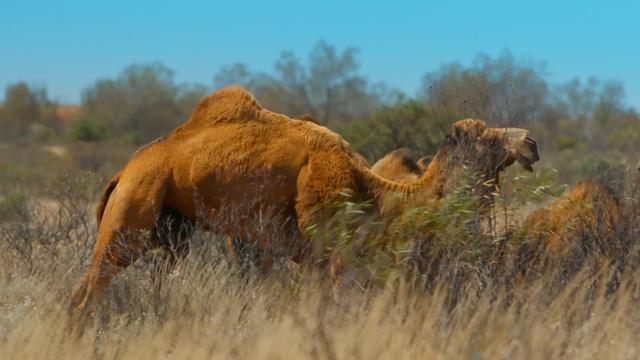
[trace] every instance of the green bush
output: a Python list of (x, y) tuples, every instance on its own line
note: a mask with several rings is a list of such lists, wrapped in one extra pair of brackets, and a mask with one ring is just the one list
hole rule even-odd
[(96, 122), (89, 120), (85, 119), (81, 119), (73, 124), (69, 130), (67, 135), (70, 140), (77, 141), (93, 142), (102, 140), (107, 137), (107, 133), (106, 128), (102, 125)]
[(371, 118), (354, 121), (342, 127), (339, 131), (352, 146), (356, 150), (372, 161), (379, 159), (388, 152), (401, 147), (408, 147), (415, 151), (421, 156), (435, 153), (443, 138), (447, 125), (451, 123), (452, 119), (433, 116), (428, 111), (423, 104), (417, 101), (412, 100), (401, 102), (391, 107), (384, 107), (375, 113)]
[(27, 199), (26, 195), (22, 192), (18, 190), (14, 190), (7, 193), (4, 197), (0, 198), (0, 221), (6, 221), (18, 218), (25, 218), (28, 213), (28, 208)]

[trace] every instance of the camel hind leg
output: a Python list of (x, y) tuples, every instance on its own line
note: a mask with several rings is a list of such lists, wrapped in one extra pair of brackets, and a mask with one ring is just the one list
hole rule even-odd
[(123, 177), (111, 195), (100, 223), (93, 257), (84, 275), (78, 283), (71, 298), (70, 306), (80, 311), (84, 310), (90, 301), (100, 295), (117, 273), (135, 261), (142, 252), (153, 246), (153, 233), (155, 229), (156, 219), (162, 210), (162, 206), (166, 191), (167, 181), (151, 177), (139, 176), (128, 179)]

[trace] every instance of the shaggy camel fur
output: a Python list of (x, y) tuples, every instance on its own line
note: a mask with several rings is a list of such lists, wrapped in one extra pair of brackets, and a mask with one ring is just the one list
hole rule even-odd
[(619, 252), (616, 233), (623, 221), (623, 211), (613, 192), (607, 187), (592, 181), (581, 181), (566, 191), (549, 205), (533, 212), (526, 218), (523, 228), (526, 238), (526, 243), (520, 252), (519, 261), (524, 269), (534, 265), (544, 264), (548, 260), (556, 260), (574, 262), (578, 262), (590, 253), (597, 253), (606, 257), (613, 256)]
[[(452, 133), (446, 136), (443, 145), (433, 160), (437, 165), (413, 184), (400, 184), (383, 179), (372, 173), (342, 137), (326, 128), (308, 121), (295, 120), (263, 109), (249, 92), (239, 87), (227, 87), (202, 99), (189, 120), (167, 135), (138, 150), (117, 176), (107, 185), (98, 207), (98, 234), (92, 260), (71, 298), (71, 306), (81, 310), (106, 287), (117, 272), (130, 264), (147, 248), (164, 243), (154, 235), (157, 219), (167, 211), (178, 214), (189, 221), (205, 224), (214, 219), (217, 225), (216, 231), (229, 235), (234, 234), (234, 221), (248, 219), (270, 216), (285, 219), (286, 225), (278, 229), (284, 238), (291, 239), (287, 247), (294, 260), (302, 260), (310, 245), (302, 235), (314, 220), (316, 209), (333, 200), (338, 193), (350, 192), (354, 201), (371, 201), (373, 212), (386, 215), (403, 206), (408, 198), (431, 199), (442, 196), (453, 169), (462, 168), (464, 164), (474, 164), (474, 171), (493, 178), (499, 170), (517, 161), (529, 170), (538, 157), (534, 141), (529, 138), (527, 130), (489, 128), (480, 120), (467, 119), (454, 123)], [(267, 252), (272, 245), (262, 240), (268, 238), (261, 234), (257, 244), (260, 250)], [(240, 205), (249, 203), (237, 212), (225, 211), (224, 204)], [(253, 201), (259, 195), (260, 202)]]
[(294, 117), (298, 120), (308, 121), (320, 125), (320, 121), (319, 123), (311, 114), (307, 113)]
[(413, 152), (407, 148), (399, 148), (388, 153), (371, 167), (371, 171), (375, 174), (383, 178), (397, 182), (404, 183), (409, 183), (417, 181), (423, 173), (427, 170), (428, 166), (433, 158), (433, 156), (424, 156), (416, 161), (413, 156)]

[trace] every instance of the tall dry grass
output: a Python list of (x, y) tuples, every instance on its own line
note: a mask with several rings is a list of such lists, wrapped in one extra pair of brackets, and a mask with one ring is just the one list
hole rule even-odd
[[(80, 322), (70, 322), (66, 310), (67, 298), (90, 253), (95, 231), (92, 216), (93, 181), (70, 180), (46, 206), (18, 199), (0, 209), (0, 358), (5, 359), (95, 358), (99, 359), (298, 358), (336, 359), (341, 358), (490, 358), (588, 358), (627, 359), (640, 357), (640, 274), (635, 265), (639, 256), (635, 248), (621, 260), (594, 267), (588, 258), (576, 272), (569, 274), (559, 269), (518, 281), (519, 270), (506, 254), (504, 260), (495, 262), (495, 256), (505, 252), (495, 235), (479, 233), (467, 210), (464, 190), (447, 199), (442, 211), (420, 216), (417, 211), (406, 215), (413, 221), (421, 221), (438, 229), (425, 238), (431, 241), (426, 253), (439, 259), (426, 271), (417, 272), (411, 260), (391, 269), (386, 255), (359, 252), (345, 246), (344, 252), (362, 257), (352, 265), (356, 274), (367, 273), (377, 281), (362, 282), (363, 276), (354, 275), (344, 290), (340, 304), (335, 304), (324, 268), (304, 271), (280, 261), (267, 275), (247, 266), (232, 271), (224, 254), (224, 239), (198, 230), (192, 237), (192, 252), (172, 269), (165, 266), (152, 251), (116, 278), (105, 297), (93, 307), (90, 316)], [(362, 236), (378, 239), (370, 227), (353, 220), (351, 216), (360, 212), (358, 205), (348, 204), (342, 214), (329, 220), (334, 232), (335, 246), (356, 243)], [(414, 238), (421, 232), (392, 228), (385, 236)], [(397, 255), (411, 248), (399, 245), (386, 250)], [(630, 231), (619, 236), (634, 237)], [(332, 236), (323, 229), (322, 236)], [(365, 228), (372, 233), (362, 235)]]

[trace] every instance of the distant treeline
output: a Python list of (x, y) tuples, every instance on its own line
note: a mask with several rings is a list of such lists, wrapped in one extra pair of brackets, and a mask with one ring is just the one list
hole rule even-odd
[(603, 168), (609, 169), (634, 160), (639, 147), (640, 117), (637, 111), (625, 104), (623, 84), (589, 77), (586, 81), (577, 79), (561, 84), (550, 83), (543, 63), (518, 60), (508, 51), (496, 57), (478, 55), (469, 66), (452, 62), (422, 76), (422, 86), (415, 96), (410, 96), (384, 83), (373, 83), (361, 72), (357, 48), (340, 49), (320, 41), (304, 61), (292, 52), (283, 52), (270, 73), (256, 72), (239, 63), (224, 67), (205, 84), (177, 84), (172, 70), (159, 63), (130, 65), (115, 78), (97, 80), (83, 91), (79, 106), (61, 106), (50, 99), (45, 89), (32, 87), (22, 81), (8, 86), (0, 110), (0, 140), (6, 144), (37, 141), (45, 144), (99, 143), (116, 139), (137, 146), (164, 134), (186, 119), (202, 96), (219, 87), (230, 84), (240, 84), (251, 90), (265, 108), (292, 116), (307, 114), (343, 135), (356, 149), (373, 161), (394, 148), (406, 146), (421, 154), (433, 153), (441, 140), (443, 131), (452, 121), (466, 117), (482, 118), (492, 124), (516, 125), (533, 129), (544, 159), (554, 158), (553, 166), (571, 169), (571, 176)]

